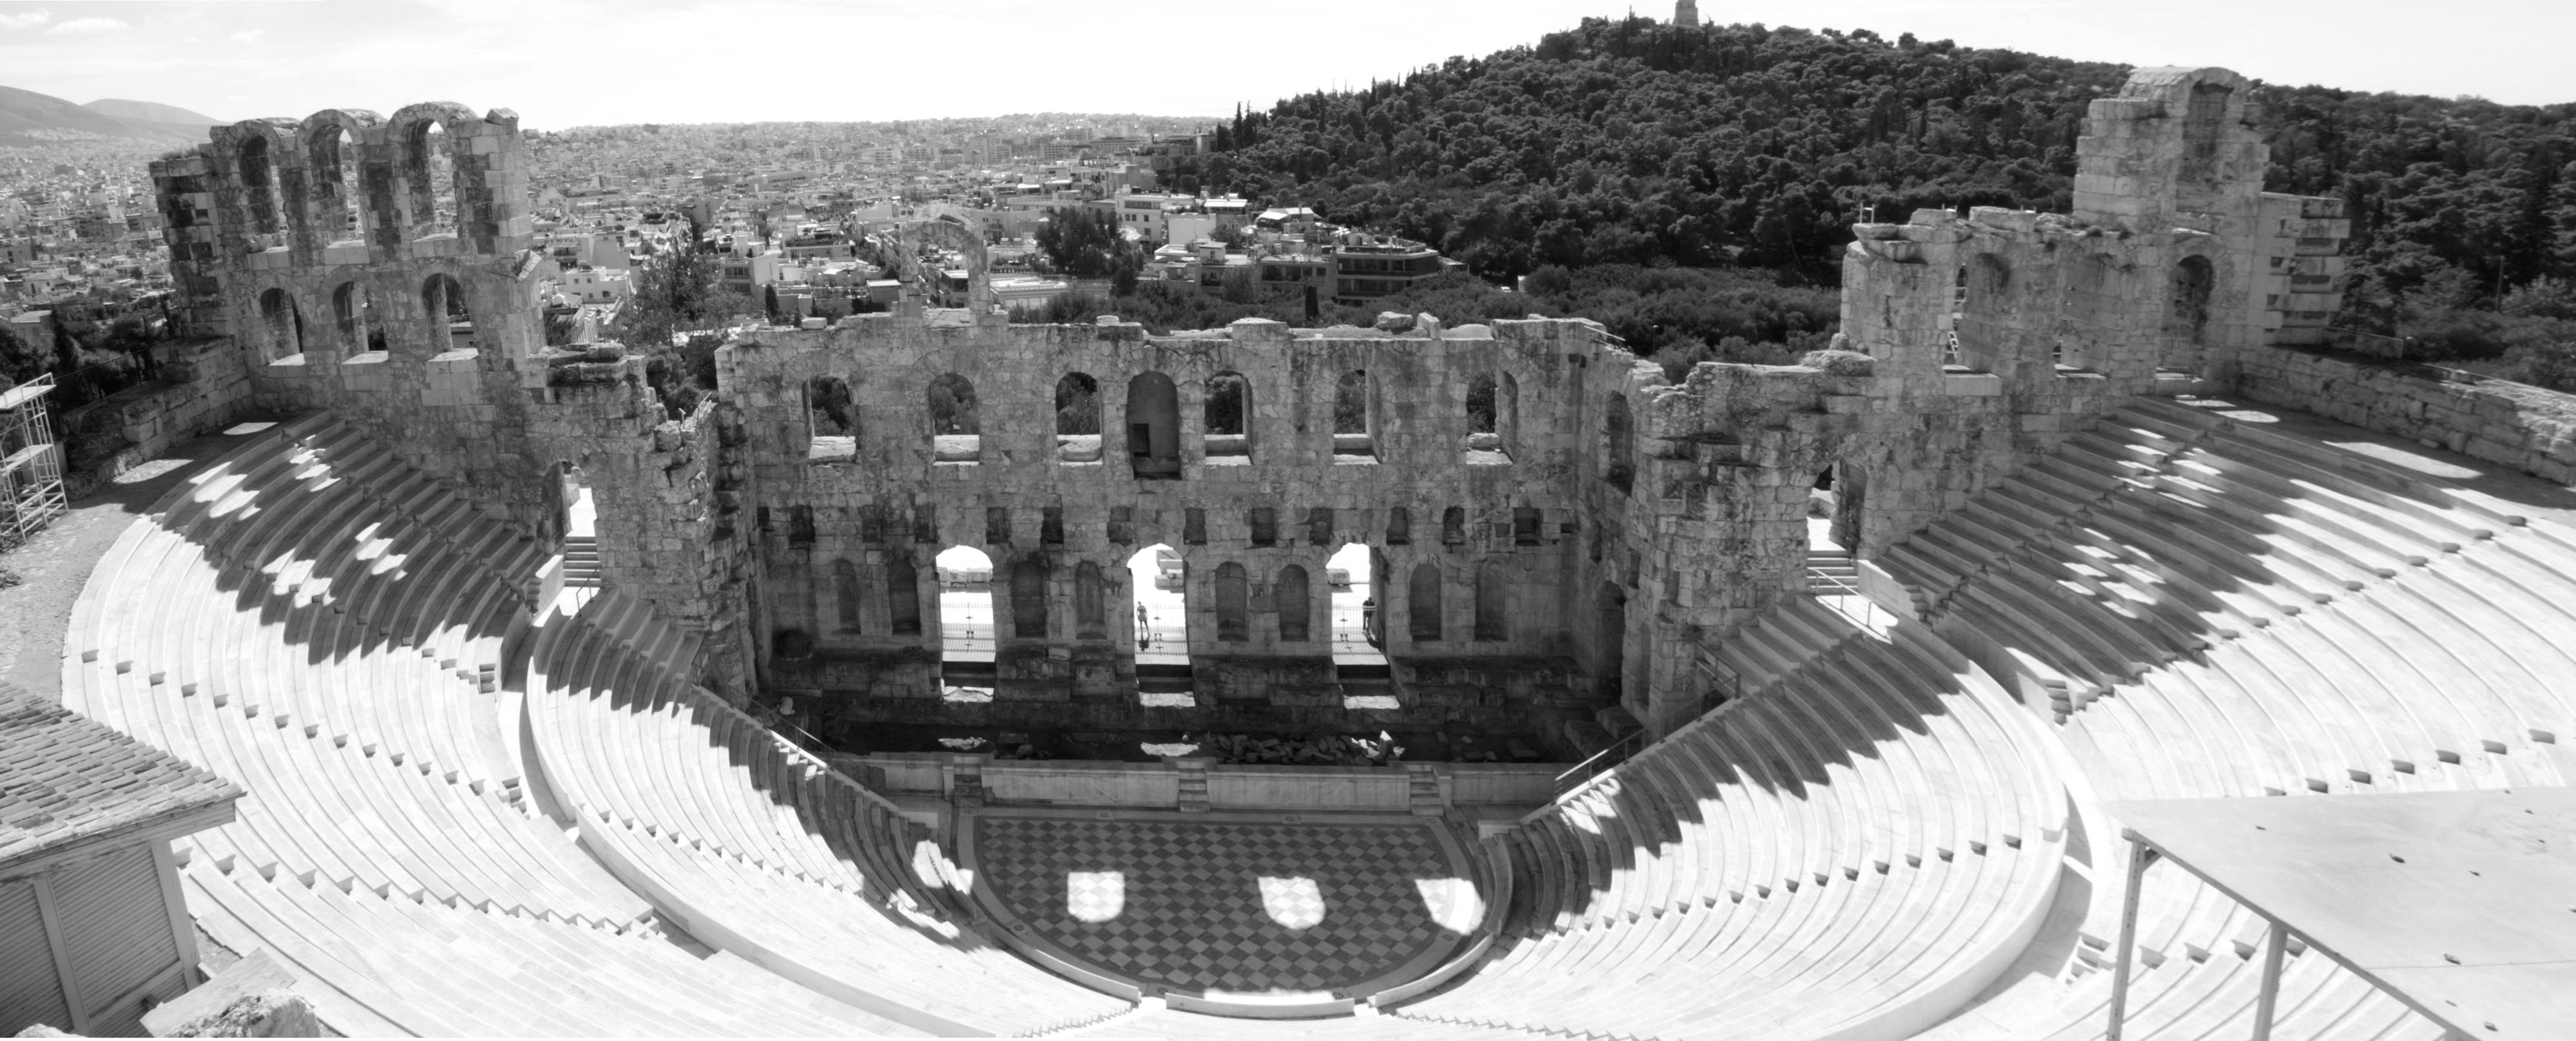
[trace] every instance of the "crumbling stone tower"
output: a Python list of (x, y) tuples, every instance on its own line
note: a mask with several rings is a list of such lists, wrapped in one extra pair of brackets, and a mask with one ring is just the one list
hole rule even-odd
[(2079, 145), (2074, 212), (2064, 216), (1979, 206), (1964, 219), (1943, 210), (1918, 211), (1905, 225), (1857, 225), (1858, 240), (1846, 262), (1842, 331), (1881, 363), (1914, 373), (1994, 374), (2017, 392), (2042, 392), (2049, 380), (2102, 381), (2111, 394), (2148, 393), (2159, 383), (2228, 381), (2242, 352), (2259, 346), (2317, 343), (2340, 298), (2333, 288), (2348, 227), (2338, 200), (2263, 193), (2260, 186), (2269, 151), (2258, 136), (2251, 83), (2224, 69), (2153, 68), (2136, 71), (2118, 96), (2094, 101)]
[[(602, 570), (612, 581), (660, 603), (669, 617), (707, 631), (740, 611), (725, 604), (727, 516), (716, 506), (720, 471), (712, 409), (674, 421), (643, 384), (641, 359), (546, 349), (537, 284), (546, 264), (533, 249), (527, 161), (515, 113), (439, 102), (406, 106), (388, 119), (368, 111), (329, 109), (301, 119), (255, 119), (213, 129), (210, 142), (151, 164), (172, 252), (180, 332), (215, 343), (208, 355), (244, 372), (250, 404), (284, 410), (328, 409), (362, 427), (402, 458), (541, 540), (561, 537), (568, 480), (580, 473), (599, 505)], [(726, 666), (705, 670), (714, 685), (744, 693)], [(705, 640), (716, 661), (737, 658), (728, 639)]]

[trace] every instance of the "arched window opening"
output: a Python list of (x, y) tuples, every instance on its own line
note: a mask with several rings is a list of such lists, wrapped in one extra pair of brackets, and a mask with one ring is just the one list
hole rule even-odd
[(1179, 414), (1177, 390), (1172, 380), (1164, 373), (1148, 371), (1137, 375), (1130, 380), (1125, 411), (1126, 432), (1131, 473), (1136, 479), (1175, 479), (1182, 475), (1179, 435)]
[(1475, 577), (1473, 639), (1479, 642), (1503, 642), (1509, 640), (1510, 584), (1509, 577), (1500, 565), (1488, 562), (1478, 566)]
[(1630, 409), (1625, 397), (1613, 394), (1609, 399), (1604, 427), (1606, 454), (1604, 469), (1604, 479), (1623, 494), (1631, 490), (1633, 479), (1634, 431)]
[(2210, 261), (2201, 256), (2189, 256), (2177, 263), (2170, 278), (2165, 332), (2167, 336), (2193, 347), (2203, 345), (2214, 276)]
[(404, 160), (409, 238), (416, 240), (435, 236), (456, 234), (453, 164), (450, 137), (445, 128), (434, 120), (422, 120), (411, 129)]
[(833, 565), (833, 584), (836, 631), (845, 634), (857, 634), (861, 632), (861, 598), (859, 577), (855, 564), (847, 559), (836, 559)]
[(1238, 642), (1249, 638), (1248, 619), (1249, 582), (1245, 568), (1240, 563), (1226, 562), (1218, 566), (1214, 576), (1214, 588), (1217, 637), (1220, 641)]
[(1106, 639), (1106, 592), (1103, 571), (1097, 563), (1086, 560), (1077, 564), (1075, 576), (1075, 601), (1077, 638), (1089, 640)]
[(366, 201), (362, 182), (360, 147), (346, 129), (335, 124), (323, 127), (312, 139), (308, 148), (308, 168), (314, 185), (312, 209), (317, 220), (316, 229), (325, 245), (364, 244)]
[(1279, 637), (1282, 642), (1307, 642), (1311, 633), (1311, 606), (1308, 571), (1301, 566), (1292, 564), (1282, 568), (1273, 592)]
[(1443, 512), (1441, 537), (1443, 545), (1453, 547), (1463, 546), (1467, 542), (1465, 510), (1461, 507), (1448, 507)]
[(1068, 463), (1096, 463), (1101, 461), (1102, 406), (1096, 380), (1087, 374), (1075, 372), (1066, 374), (1057, 383), (1054, 393), (1056, 447), (1058, 461)]
[(932, 380), (925, 394), (935, 463), (979, 464), (981, 458), (981, 437), (978, 400), (972, 383), (958, 374), (946, 373)]
[(431, 333), (428, 342), (434, 354), (455, 350), (473, 351), (475, 324), (464, 291), (456, 279), (444, 273), (437, 273), (425, 280), (422, 292), (422, 305)]
[(858, 453), (859, 424), (855, 403), (846, 381), (838, 377), (818, 376), (809, 380), (805, 388), (808, 442), (807, 461), (815, 463), (834, 463), (855, 461)]
[(1013, 632), (1017, 639), (1045, 639), (1048, 635), (1048, 606), (1050, 579), (1047, 566), (1037, 558), (1020, 560), (1012, 569), (1010, 587)]
[(1439, 568), (1433, 563), (1422, 563), (1414, 568), (1407, 585), (1407, 603), (1410, 639), (1415, 642), (1437, 642), (1443, 638), (1442, 582)]
[(2009, 264), (1997, 254), (1979, 253), (1961, 267), (1952, 305), (1948, 364), (1955, 364), (1961, 372), (1991, 372), (2011, 335), (2008, 312), (2010, 293), (2015, 289)]
[(1363, 370), (1351, 370), (1339, 376), (1335, 388), (1333, 419), (1333, 452), (1337, 462), (1373, 462), (1377, 455), (1376, 439), (1378, 428), (1373, 379)]
[(1207, 383), (1207, 396), (1204, 405), (1204, 452), (1210, 465), (1240, 465), (1250, 463), (1252, 454), (1251, 439), (1252, 404), (1248, 380), (1238, 373), (1227, 372), (1211, 377)]
[(303, 351), (301, 317), (291, 296), (281, 288), (270, 288), (259, 296), (259, 308), (262, 321), (265, 359), (268, 363), (298, 359)]
[(267, 137), (254, 133), (244, 141), (238, 159), (240, 181), (253, 230), (262, 237), (261, 248), (274, 248), (284, 243), (266, 238), (281, 233), (280, 211), (273, 158)]
[(1462, 460), (1467, 465), (1496, 465), (1510, 463), (1509, 443), (1502, 433), (1502, 394), (1498, 377), (1492, 374), (1481, 374), (1470, 380), (1465, 400), (1467, 427)]
[(373, 312), (369, 291), (363, 282), (354, 280), (340, 284), (332, 294), (334, 322), (345, 355), (384, 350), (384, 335)]
[(917, 565), (911, 558), (904, 556), (889, 557), (886, 569), (885, 585), (890, 634), (901, 636), (917, 636), (922, 634), (922, 620), (918, 583)]
[(990, 661), (995, 645), (996, 615), (993, 591), (993, 567), (991, 557), (980, 550), (964, 546), (952, 546), (941, 551), (935, 559), (942, 658)]
[(1615, 584), (1604, 583), (1597, 595), (1597, 623), (1594, 642), (1594, 671), (1602, 693), (1624, 700), (1625, 691), (1624, 676), (1627, 630), (1624, 592)]

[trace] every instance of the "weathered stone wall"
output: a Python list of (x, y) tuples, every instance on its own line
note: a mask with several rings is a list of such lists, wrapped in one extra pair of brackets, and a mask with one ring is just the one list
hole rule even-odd
[(2249, 354), (2239, 374), (2237, 390), (2258, 401), (2306, 410), (2359, 426), (2506, 465), (2555, 483), (2576, 483), (2576, 397), (2510, 381), (2465, 379), (2437, 367), (2312, 349), (2282, 349)]
[[(934, 556), (949, 545), (979, 548), (993, 559), (1004, 697), (1055, 700), (1132, 690), (1134, 627), (1129, 557), (1156, 543), (1172, 547), (1187, 564), (1188, 640), (1206, 695), (1340, 707), (1332, 676), (1326, 559), (1349, 542), (1370, 545), (1384, 568), (1376, 592), (1389, 654), (1427, 668), (1433, 658), (1563, 658), (1587, 654), (1589, 639), (1570, 636), (1588, 524), (1580, 477), (1601, 465), (1600, 415), (1611, 395), (1632, 393), (1627, 352), (1605, 347), (1590, 322), (1537, 321), (1443, 330), (1432, 320), (1405, 334), (1298, 330), (1250, 319), (1222, 332), (1155, 338), (1136, 325), (1017, 326), (934, 311), (932, 323), (911, 315), (861, 315), (830, 329), (750, 332), (718, 352), (722, 393), (748, 431), (765, 633), (815, 648), (810, 662), (772, 662), (773, 678), (892, 698), (936, 698), (928, 667), (940, 654)], [(972, 446), (936, 451), (928, 404), (931, 384), (954, 373), (972, 382), (982, 432)], [(1097, 386), (1101, 434), (1068, 450), (1057, 437), (1056, 384), (1077, 372)], [(1337, 455), (1333, 427), (1336, 386), (1351, 371), (1365, 372), (1372, 394), (1364, 457), (1349, 434)], [(848, 442), (818, 441), (809, 401), (818, 380), (840, 380), (858, 418)], [(1238, 375), (1249, 387), (1245, 435), (1209, 435), (1205, 408), (1212, 380)], [(1495, 448), (1471, 451), (1466, 393), (1479, 375), (1504, 388)], [(1308, 574), (1305, 639), (1283, 632), (1277, 583), (1290, 565)], [(1438, 573), (1438, 634), (1413, 632), (1413, 576), (1426, 565)], [(1217, 582), (1229, 565), (1243, 569), (1246, 613), (1239, 634), (1219, 624)], [(1034, 569), (1044, 616), (1020, 635), (1011, 578)], [(1509, 608), (1478, 630), (1478, 574)], [(859, 589), (850, 617), (838, 588), (845, 569)], [(918, 632), (894, 632), (894, 616), (907, 609), (923, 621)], [(1140, 477), (1130, 418), (1148, 427)], [(1154, 407), (1160, 381), (1170, 380), (1170, 411)], [(1408, 676), (1427, 694), (1447, 676)]]

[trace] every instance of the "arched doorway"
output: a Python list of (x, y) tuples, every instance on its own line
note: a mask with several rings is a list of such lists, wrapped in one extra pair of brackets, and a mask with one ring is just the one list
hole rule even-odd
[(952, 703), (978, 703), (992, 700), (996, 676), (996, 626), (1001, 623), (995, 610), (993, 562), (988, 554), (972, 547), (951, 546), (933, 558), (938, 587), (939, 638), (943, 700)]
[(1195, 707), (1194, 674), (1189, 650), (1188, 617), (1185, 592), (1190, 576), (1181, 555), (1168, 545), (1158, 543), (1139, 550), (1126, 560), (1132, 593), (1129, 610), (1140, 704), (1145, 707)]

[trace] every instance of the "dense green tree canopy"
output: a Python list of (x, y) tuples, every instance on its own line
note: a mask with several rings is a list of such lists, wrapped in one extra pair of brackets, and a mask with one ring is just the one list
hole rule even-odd
[[(1220, 127), (1215, 150), (1178, 170), (1214, 190), (1237, 190), (1268, 204), (1311, 204), (1334, 220), (1426, 240), (1489, 279), (1601, 264), (1738, 265), (1776, 269), (1788, 280), (1831, 284), (1848, 225), (1872, 210), (1890, 220), (1923, 206), (2007, 205), (2057, 211), (2070, 208), (2074, 149), (2090, 101), (2117, 91), (2129, 68), (1872, 34), (1744, 26), (1682, 27), (1636, 17), (1591, 20), (1527, 47), (1441, 64), (1359, 91), (1302, 95)], [(2265, 88), (2264, 123), (2274, 145), (2267, 188), (2347, 198), (2355, 219), (2356, 317), (2393, 324), (2403, 295), (2435, 288), (2479, 295), (2490, 308), (2507, 291), (2544, 276), (2576, 273), (2576, 105), (2519, 106), (2311, 88)]]

